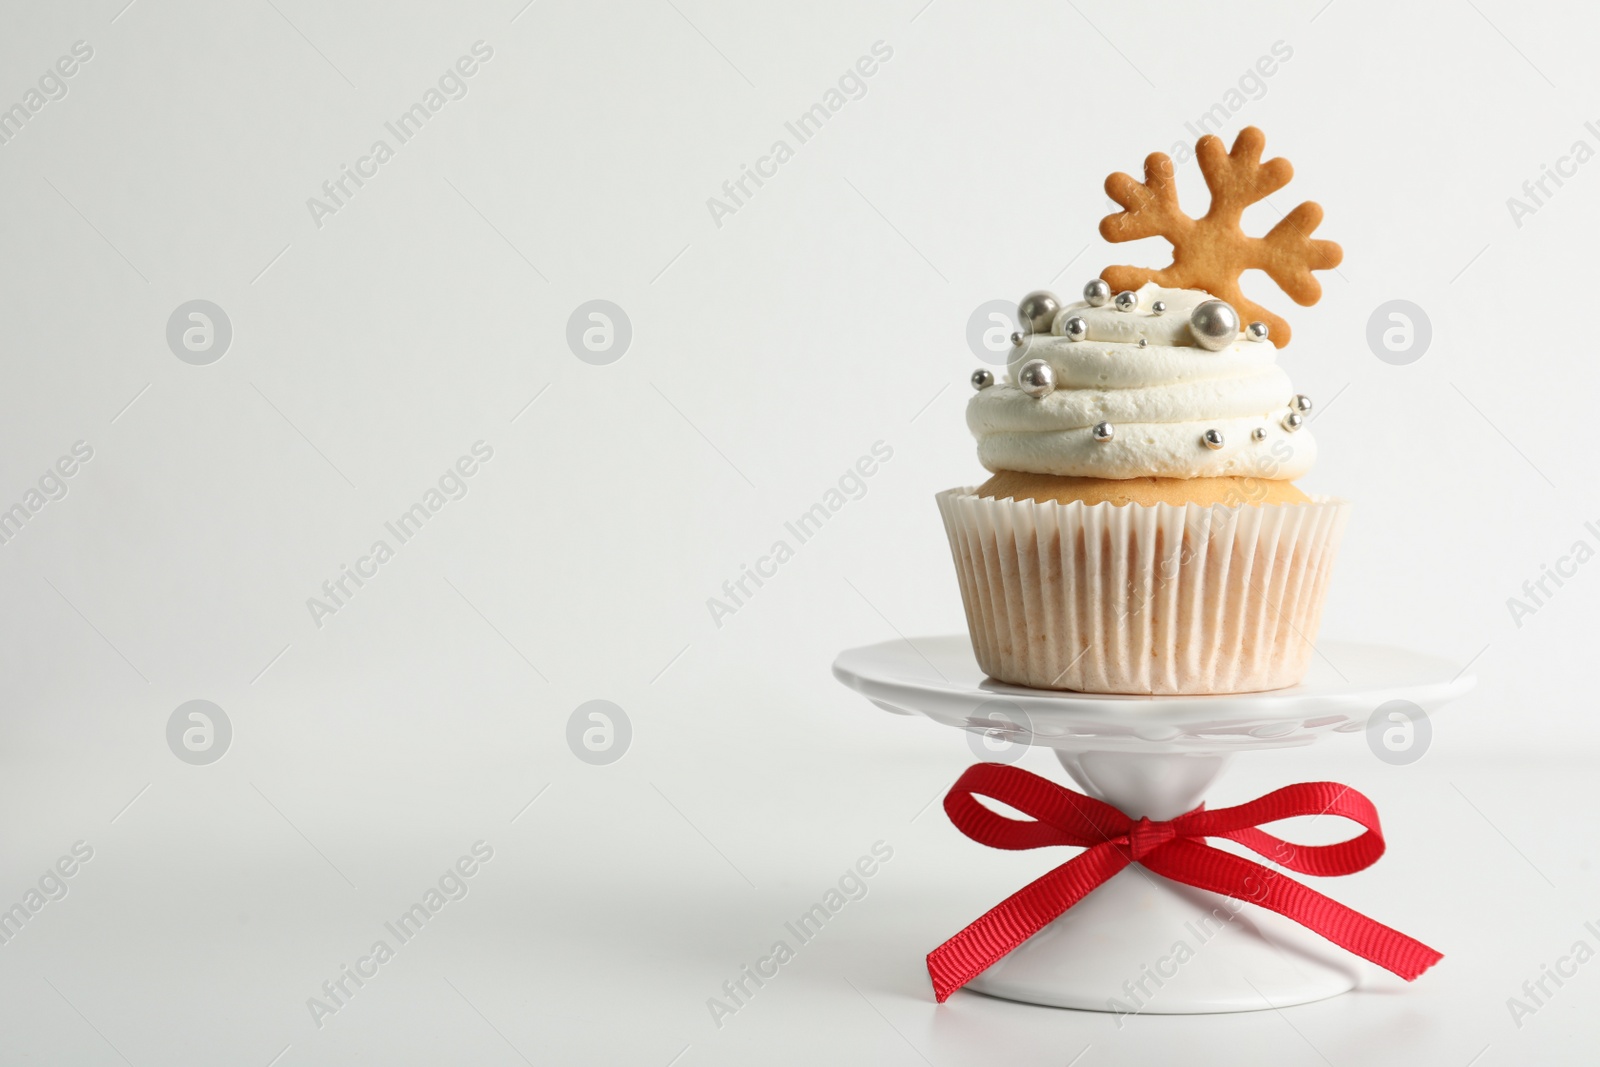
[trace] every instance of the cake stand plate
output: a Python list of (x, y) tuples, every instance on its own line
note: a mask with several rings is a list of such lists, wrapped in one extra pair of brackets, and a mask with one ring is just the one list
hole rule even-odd
[[(1117, 696), (1038, 690), (997, 682), (980, 671), (965, 634), (875, 644), (846, 651), (833, 663), (835, 677), (888, 712), (918, 715), (972, 732), (1019, 755), (1019, 745), (1049, 747), (1081, 789), (1136, 818), (1169, 819), (1195, 808), (1235, 752), (1305, 746), (1329, 735), (1364, 733), (1375, 711), (1390, 701), (1405, 701), (1427, 714), (1470, 689), (1475, 679), (1443, 659), (1384, 646), (1323, 642), (1304, 681), (1295, 687), (1259, 693), (1209, 696)], [(1087, 1010), (1171, 1014), (1257, 1010), (1324, 999), (1355, 987), (1360, 962), (1287, 918), (1227, 897), (1169, 881), (1131, 864), (975, 979), (966, 988), (1010, 1000)]]

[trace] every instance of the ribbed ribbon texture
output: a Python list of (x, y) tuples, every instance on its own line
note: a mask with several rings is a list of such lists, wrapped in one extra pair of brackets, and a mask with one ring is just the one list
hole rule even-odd
[[(991, 847), (1010, 850), (1072, 845), (1086, 850), (1015, 893), (929, 954), (928, 968), (938, 1002), (944, 1000), (1132, 862), (1171, 880), (1252, 903), (1289, 917), (1333, 943), (1408, 980), (1413, 980), (1442, 958), (1440, 952), (1347, 907), (1270, 868), (1205, 844), (1207, 837), (1229, 838), (1289, 870), (1317, 876), (1347, 875), (1367, 868), (1383, 854), (1385, 847), (1375, 806), (1364, 795), (1338, 783), (1318, 782), (1289, 785), (1243, 805), (1209, 811), (1201, 807), (1169, 821), (1134, 820), (1116, 808), (1021, 769), (991, 762), (969, 767), (946, 796), (943, 806), (952, 822), (971, 839)], [(1366, 832), (1348, 841), (1322, 846), (1294, 845), (1257, 828), (1290, 817), (1335, 815), (1358, 823)], [(981, 794), (1030, 816), (1031, 822), (999, 815), (974, 799)]]

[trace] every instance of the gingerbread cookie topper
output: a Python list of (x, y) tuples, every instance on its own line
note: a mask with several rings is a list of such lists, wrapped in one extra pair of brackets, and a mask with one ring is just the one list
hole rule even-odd
[(1105, 240), (1116, 243), (1160, 235), (1173, 246), (1173, 264), (1160, 270), (1130, 266), (1110, 266), (1101, 275), (1113, 290), (1136, 290), (1150, 280), (1169, 288), (1201, 289), (1233, 305), (1243, 319), (1266, 322), (1271, 340), (1281, 349), (1292, 335), (1288, 322), (1244, 297), (1239, 284), (1240, 275), (1247, 269), (1262, 269), (1297, 305), (1310, 306), (1321, 297), (1321, 285), (1311, 271), (1335, 268), (1343, 258), (1339, 244), (1309, 236), (1323, 220), (1323, 208), (1313, 201), (1301, 202), (1262, 238), (1249, 237), (1240, 227), (1243, 210), (1287, 185), (1294, 175), (1292, 165), (1283, 157), (1261, 162), (1266, 137), (1257, 127), (1247, 127), (1238, 134), (1230, 153), (1216, 135), (1203, 136), (1196, 144), (1196, 156), (1212, 198), (1207, 213), (1194, 219), (1179, 208), (1172, 160), (1160, 151), (1146, 157), (1144, 183), (1120, 171), (1106, 178), (1105, 192), (1126, 210), (1106, 216), (1098, 227)]

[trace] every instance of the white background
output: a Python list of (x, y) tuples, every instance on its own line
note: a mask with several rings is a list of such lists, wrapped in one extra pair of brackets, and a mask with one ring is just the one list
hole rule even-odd
[[(1239, 1063), (1592, 1062), (1598, 963), (1517, 1028), (1505, 1004), (1596, 920), (1593, 670), (1600, 564), (1585, 567), (1519, 627), (1506, 603), (1597, 521), (1591, 311), (1600, 163), (1587, 164), (1517, 226), (1506, 201), (1581, 138), (1599, 150), (1594, 13), (1584, 6), (1478, 0), (1200, 5), (907, 2), (745, 5), (717, 0), (423, 4), (102, 0), (83, 5), (6, 4), (0, 34), (0, 106), (10, 107), (78, 40), (94, 55), (0, 152), (0, 509), (12, 506), (80, 439), (94, 455), (1, 551), (0, 908), (17, 901), (78, 840), (95, 854), (0, 952), (0, 1061), (76, 1064), (597, 1063)], [(1165, 262), (1161, 243), (1112, 250), (1096, 236), (1104, 176), (1170, 147), (1281, 40), (1292, 52), (1225, 124), (1259, 124), (1299, 176), (1246, 218), (1259, 233), (1302, 198), (1318, 199), (1346, 256), (1315, 309), (1297, 309), (1258, 276), (1251, 291), (1296, 327), (1282, 363), (1314, 399), (1322, 460), (1302, 485), (1356, 502), (1324, 624), (1325, 635), (1399, 643), (1472, 663), (1481, 686), (1436, 722), (1432, 752), (1411, 768), (1384, 765), (1356, 739), (1239, 762), (1214, 799), (1233, 803), (1289, 781), (1332, 776), (1372, 795), (1384, 813), (1392, 851), (1375, 869), (1321, 888), (1447, 951), (1446, 963), (1408, 989), (1376, 971), (1359, 992), (1319, 1005), (1231, 1017), (1114, 1019), (960, 996), (934, 1008), (923, 953), (1061, 857), (982, 851), (927, 806), (973, 758), (961, 735), (879, 713), (828, 676), (839, 648), (964, 625), (933, 493), (981, 477), (963, 421), (972, 309), (1044, 285), (1071, 293), (1109, 262)], [(735, 1017), (716, 1027), (705, 1004), (878, 839), (896, 850), (869, 888)], [(314, 1024), (307, 1002), (479, 839), (495, 857), (336, 1014)], [(466, 87), (320, 228), (306, 204), (480, 39), (494, 50)], [(306, 604), (480, 440), (494, 458), (344, 606), (317, 626)], [(716, 626), (706, 605), (879, 440), (894, 456), (755, 596)], [(880, 40), (894, 52), (831, 121), (720, 227), (706, 204)], [(592, 698), (626, 709), (633, 743), (618, 763), (590, 767), (567, 747), (567, 717)], [(191, 698), (225, 708), (234, 737), (220, 762), (192, 767), (167, 748), (168, 717)], [(568, 316), (592, 298), (625, 308), (634, 338), (620, 361), (590, 366), (567, 348)], [(1365, 340), (1372, 310), (1396, 298), (1426, 309), (1434, 339), (1410, 366), (1380, 362)], [(193, 298), (224, 308), (234, 339), (218, 362), (190, 366), (167, 347), (167, 318)], [(1192, 211), (1204, 193), (1192, 163), (1179, 176)]]

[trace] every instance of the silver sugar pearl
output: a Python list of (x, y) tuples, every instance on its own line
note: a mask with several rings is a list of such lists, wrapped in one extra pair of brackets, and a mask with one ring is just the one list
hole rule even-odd
[(1192, 335), (1199, 346), (1210, 351), (1219, 351), (1235, 342), (1240, 330), (1239, 318), (1235, 309), (1225, 301), (1213, 299), (1198, 304), (1190, 314), (1189, 324)]
[(1108, 283), (1102, 279), (1096, 278), (1085, 285), (1083, 292), (1083, 299), (1091, 306), (1097, 307), (1105, 305), (1111, 298), (1112, 294)]
[(1299, 429), (1305, 423), (1303, 418), (1299, 413), (1291, 412), (1284, 416), (1282, 423), (1285, 430), (1293, 432)]
[(1138, 304), (1138, 295), (1132, 291), (1124, 291), (1117, 294), (1114, 300), (1114, 306), (1118, 311), (1131, 312)]
[(970, 382), (975, 390), (982, 390), (988, 388), (994, 384), (994, 375), (989, 369), (980, 368), (971, 373)]
[(1079, 316), (1073, 316), (1066, 319), (1061, 326), (1061, 335), (1072, 341), (1080, 341), (1085, 339), (1087, 335), (1087, 321)]
[(1014, 347), (1022, 347), (1026, 341), (1026, 336), (1021, 330), (1010, 334), (1010, 341)]
[(1024, 332), (1033, 333), (1048, 333), (1054, 318), (1062, 305), (1055, 295), (1048, 291), (1041, 290), (1028, 293), (1018, 305), (1018, 316)]
[(1309, 413), (1313, 407), (1313, 403), (1311, 399), (1303, 394), (1298, 394), (1290, 401), (1290, 406), (1293, 410), (1302, 414)]
[(1263, 427), (1257, 427), (1252, 430), (1251, 434), (1252, 440), (1259, 442), (1263, 440), (1267, 437), (1267, 430)]
[(1039, 400), (1055, 390), (1055, 373), (1052, 366), (1046, 360), (1034, 359), (1024, 363), (1017, 373), (1016, 380), (1019, 388), (1029, 396)]
[(1154, 315), (1159, 315), (1164, 314), (1167, 309), (1167, 305), (1165, 301), (1157, 300), (1151, 306), (1151, 310)]
[(1115, 432), (1114, 427), (1108, 422), (1103, 421), (1096, 424), (1092, 429), (1092, 434), (1094, 441), (1102, 443), (1108, 442), (1113, 439)]
[(1262, 342), (1268, 340), (1269, 334), (1269, 328), (1265, 322), (1256, 321), (1249, 324), (1245, 331), (1251, 341)]
[(1146, 348), (1148, 345), (1148, 339), (1141, 337), (1138, 342), (1138, 348)]
[(1202, 436), (1202, 441), (1205, 446), (1212, 450), (1216, 450), (1221, 449), (1224, 445), (1224, 437), (1220, 430), (1212, 428), (1205, 431)]

